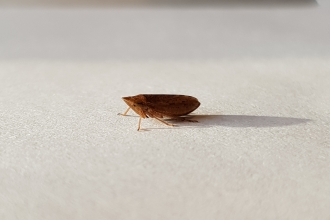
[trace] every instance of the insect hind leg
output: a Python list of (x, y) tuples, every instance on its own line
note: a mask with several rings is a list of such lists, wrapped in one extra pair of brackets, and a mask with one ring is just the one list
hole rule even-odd
[(172, 127), (176, 125), (163, 121), (165, 120), (162, 120), (156, 117), (154, 117), (155, 119), (169, 126), (173, 126)]
[(174, 117), (170, 119), (172, 120), (184, 122), (189, 122), (198, 123), (198, 121), (197, 120), (189, 119), (193, 117)]

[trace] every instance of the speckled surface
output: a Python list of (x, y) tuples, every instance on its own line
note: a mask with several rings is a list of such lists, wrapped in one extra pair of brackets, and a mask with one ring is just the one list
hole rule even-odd
[[(67, 47), (77, 56), (60, 58), (64, 49), (46, 51), (44, 46), (28, 57), (23, 49), (38, 43), (38, 38), (23, 43), (9, 54), (1, 53), (0, 70), (0, 219), (8, 220), (83, 219), (330, 219), (330, 213), (330, 137), (330, 57), (324, 48), (328, 48), (329, 39), (322, 35), (317, 43), (312, 38), (319, 33), (330, 34), (321, 27), (311, 27), (295, 21), (300, 28), (293, 30), (298, 38), (296, 46), (285, 50), (274, 51), (275, 45), (289, 44), (291, 38), (272, 38), (270, 33), (263, 34), (264, 46), (276, 40), (272, 46), (256, 48), (256, 53), (249, 56), (232, 55), (228, 58), (209, 49), (203, 51), (209, 58), (191, 57), (186, 46), (205, 38), (207, 34), (196, 37), (180, 48), (181, 43), (175, 40), (169, 41), (172, 48), (185, 54), (181, 60), (178, 54), (168, 49), (166, 59), (161, 52), (164, 45), (159, 46), (159, 51), (147, 48), (141, 59), (133, 56), (125, 60), (122, 53), (118, 57), (106, 58), (106, 49), (101, 58), (94, 59), (78, 57), (82, 41), (71, 41), (72, 45)], [(151, 119), (142, 120), (143, 132), (137, 132), (138, 116), (123, 117), (116, 114), (127, 109), (121, 97), (140, 93), (168, 93), (193, 95), (200, 100), (201, 105), (192, 115), (200, 123), (177, 122), (177, 127), (171, 128)], [(6, 49), (19, 38), (16, 29), (1, 38), (7, 39)], [(63, 31), (63, 37), (53, 40), (60, 45), (69, 45), (70, 39)], [(325, 14), (312, 12), (306, 12), (315, 23)], [(47, 42), (41, 29), (40, 36), (34, 32), (30, 36), (41, 37), (40, 41)], [(262, 22), (270, 22), (264, 12), (260, 12)], [(174, 22), (172, 27), (163, 32), (168, 34), (177, 28)], [(63, 21), (56, 13), (48, 16), (57, 18), (56, 22)], [(301, 48), (302, 55), (298, 56), (296, 48)], [(233, 38), (229, 44), (234, 45), (237, 39)], [(211, 37), (216, 45), (223, 45)], [(153, 53), (159, 54), (155, 59), (151, 58)], [(139, 37), (143, 36), (143, 32), (136, 32)], [(190, 15), (183, 14), (184, 19), (188, 19)], [(249, 54), (244, 47), (242, 54)], [(285, 25), (279, 20), (278, 26)], [(235, 18), (234, 13), (227, 18)]]

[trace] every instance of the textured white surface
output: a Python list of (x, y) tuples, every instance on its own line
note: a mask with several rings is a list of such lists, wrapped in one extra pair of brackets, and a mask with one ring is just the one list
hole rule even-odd
[[(291, 56), (297, 52), (293, 47), (274, 55), (273, 45), (267, 46), (267, 41), (278, 45), (289, 44), (291, 37), (276, 39), (263, 33), (266, 48), (255, 48), (259, 52), (248, 58), (234, 55), (227, 59), (206, 48), (203, 54), (209, 54), (213, 59), (177, 59), (178, 55), (170, 50), (166, 55), (174, 59), (162, 59), (162, 49), (158, 53), (158, 59), (148, 60), (156, 50), (146, 48), (141, 60), (133, 56), (131, 60), (121, 60), (124, 53), (110, 59), (105, 59), (106, 55), (101, 59), (60, 57), (65, 49), (46, 53), (44, 47), (37, 48), (35, 53), (20, 53), (20, 49), (48, 41), (41, 30), (31, 33), (35, 40), (21, 42), (21, 47), (13, 47), (9, 57), (3, 52), (0, 67), (0, 219), (43, 219), (235, 219), (330, 219), (330, 135), (330, 58), (324, 49), (329, 47), (328, 31), (321, 26), (305, 26), (296, 21), (297, 48), (301, 48), (302, 56)], [(192, 95), (200, 99), (201, 105), (194, 113), (199, 124), (178, 123), (178, 127), (171, 128), (151, 119), (141, 121), (144, 132), (136, 132), (138, 117), (121, 117), (116, 114), (127, 109), (121, 97), (140, 93), (172, 93)], [(10, 27), (1, 38), (8, 43), (21, 38), (19, 34), (39, 23), (28, 26)], [(73, 54), (77, 55), (82, 42), (62, 37), (51, 41), (60, 45), (69, 45)], [(202, 34), (182, 46), (179, 41), (169, 40), (171, 46), (189, 57), (186, 46), (206, 37)], [(325, 14), (305, 11), (307, 17), (316, 24)], [(174, 23), (164, 31), (166, 37), (179, 27)], [(270, 15), (261, 12), (260, 23), (269, 22)], [(323, 49), (314, 42), (313, 33), (324, 45)], [(193, 17), (184, 14), (179, 26)], [(247, 42), (253, 42), (253, 35), (247, 30)], [(228, 13), (228, 25), (237, 15)], [(0, 45), (8, 51), (11, 44), (6, 44), (1, 41)], [(216, 38), (210, 37), (212, 44), (221, 45)], [(207, 17), (207, 12), (201, 11), (194, 15)], [(53, 24), (59, 24), (62, 16), (58, 15)], [(257, 27), (253, 21), (247, 19), (247, 25)], [(157, 16), (146, 24), (157, 24)], [(142, 32), (137, 32), (140, 41), (144, 42)], [(228, 45), (234, 45), (237, 38), (233, 38)], [(235, 36), (235, 24), (231, 34)], [(280, 20), (277, 27), (285, 24)], [(249, 54), (245, 48), (242, 54)], [(317, 36), (321, 31), (325, 36)], [(44, 22), (48, 19), (35, 19)], [(211, 22), (211, 27), (217, 26)], [(195, 30), (191, 27), (185, 30)]]

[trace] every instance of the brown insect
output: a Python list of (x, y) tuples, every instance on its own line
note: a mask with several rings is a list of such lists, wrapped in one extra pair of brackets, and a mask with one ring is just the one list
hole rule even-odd
[[(163, 118), (167, 118), (185, 120), (184, 118), (180, 117), (188, 114), (192, 112), (200, 106), (200, 103), (195, 97), (183, 95), (175, 95), (153, 94), (140, 94), (140, 95), (125, 97), (122, 98), (129, 107), (123, 114), (118, 114), (121, 115), (126, 116), (130, 108), (140, 116), (138, 124), (138, 131), (140, 130), (141, 120), (143, 118), (154, 118), (159, 121), (169, 126), (175, 126), (161, 119)], [(187, 121), (196, 122), (198, 121), (188, 120)]]

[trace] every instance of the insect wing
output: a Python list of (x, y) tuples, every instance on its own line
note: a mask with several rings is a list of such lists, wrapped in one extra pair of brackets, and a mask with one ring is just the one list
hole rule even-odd
[(197, 99), (191, 96), (179, 95), (149, 95), (145, 94), (147, 95), (143, 95), (146, 99), (146, 105), (154, 111), (164, 115), (165, 116), (180, 116), (185, 115), (190, 113), (199, 107), (200, 103)]

